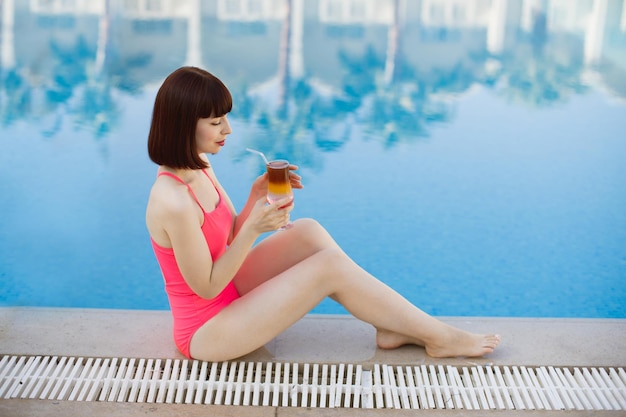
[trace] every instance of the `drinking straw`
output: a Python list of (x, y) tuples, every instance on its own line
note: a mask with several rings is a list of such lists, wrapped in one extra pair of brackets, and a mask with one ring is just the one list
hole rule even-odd
[(266, 157), (262, 152), (250, 148), (246, 148), (247, 151), (258, 154), (259, 155), (262, 157), (266, 165), (269, 165), (269, 162)]

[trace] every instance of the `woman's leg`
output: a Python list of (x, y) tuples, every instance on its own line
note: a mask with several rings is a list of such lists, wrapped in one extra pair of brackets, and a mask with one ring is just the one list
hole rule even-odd
[[(214, 361), (231, 359), (243, 355), (264, 345), (306, 314), (327, 296), (334, 298), (356, 317), (371, 324), (378, 329), (377, 341), (381, 347), (394, 347), (407, 343), (415, 343), (425, 346), (427, 353), (435, 357), (458, 356), (480, 356), (492, 351), (500, 340), (497, 336), (471, 334), (447, 325), (421, 311), (396, 292), (358, 266), (341, 250), (321, 227), (314, 222), (308, 221), (300, 227), (309, 232), (306, 238), (296, 233), (290, 238), (286, 235), (276, 239), (268, 240), (257, 253), (266, 256), (247, 266), (260, 277), (256, 285), (243, 286), (242, 298), (234, 302), (198, 330), (192, 339), (190, 352), (194, 358)], [(294, 248), (294, 243), (301, 243), (305, 249)], [(287, 268), (274, 275), (280, 268)]]
[(297, 219), (291, 228), (271, 234), (256, 245), (250, 252), (234, 279), (234, 283), (240, 294), (244, 295), (261, 284), (323, 249), (340, 248), (327, 231), (313, 219)]
[[(315, 220), (305, 218), (294, 221), (292, 228), (271, 235), (254, 247), (244, 262), (234, 279), (239, 294), (244, 295), (266, 281), (275, 277), (279, 274), (314, 254), (325, 249), (341, 249), (326, 230)], [(334, 299), (333, 295), (328, 296)], [(281, 248), (278, 252), (276, 248)]]

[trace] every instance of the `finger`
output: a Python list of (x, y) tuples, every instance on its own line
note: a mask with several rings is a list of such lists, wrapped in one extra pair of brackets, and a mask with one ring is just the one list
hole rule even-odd
[(294, 171), (300, 168), (299, 167), (299, 166), (291, 164), (289, 165), (289, 169), (290, 171)]
[(282, 198), (276, 201), (272, 204), (276, 209), (280, 210), (284, 209), (289, 208), (293, 205), (293, 196), (289, 196), (289, 197)]
[(301, 183), (301, 178), (303, 178), (299, 175), (294, 173), (290, 173), (290, 183), (293, 189), (294, 188), (303, 188), (302, 184)]
[(280, 227), (285, 227), (290, 221), (290, 217), (288, 214), (284, 219), (284, 220), (281, 225)]

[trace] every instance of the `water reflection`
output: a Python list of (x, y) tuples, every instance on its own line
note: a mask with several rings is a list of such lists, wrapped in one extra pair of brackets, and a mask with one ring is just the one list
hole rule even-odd
[[(269, 157), (286, 157), (302, 167), (307, 189), (298, 196), (297, 216), (318, 218), (357, 261), (431, 313), (451, 315), (562, 314), (578, 317), (623, 317), (624, 233), (623, 117), (626, 92), (626, 0), (174, 0), (0, 0), (0, 196), (0, 285), (0, 304), (136, 308), (139, 299), (143, 308), (168, 308), (143, 222), (146, 197), (155, 171), (144, 150), (153, 97), (165, 76), (182, 65), (201, 65), (224, 79), (235, 97), (232, 142), (213, 163), (237, 207), (246, 201), (249, 182), (262, 170), (259, 159), (244, 148), (262, 149)], [(478, 305), (466, 301), (495, 299), (503, 302)], [(445, 289), (446, 306), (434, 296)], [(565, 309), (555, 313), (550, 306), (563, 304)], [(103, 296), (93, 301), (93, 287)]]
[(232, 116), (247, 122), (258, 134), (250, 135), (248, 146), (265, 148), (270, 156), (285, 156), (313, 166), (310, 150), (334, 151), (344, 145), (357, 125), (365, 139), (381, 141), (387, 147), (428, 137), (431, 126), (453, 119), (455, 98), (479, 84), (494, 89), (510, 100), (532, 107), (555, 105), (598, 85), (615, 96), (626, 98), (626, 9), (624, 0), (567, 1), (545, 0), (454, 1), (436, 0), (277, 0), (260, 2), (252, 0), (165, 0), (154, 2), (107, 0), (76, 2), (57, 0), (6, 0), (2, 1), (0, 115), (3, 127), (21, 120), (40, 123), (42, 135), (52, 138), (67, 123), (89, 130), (95, 139), (105, 138), (116, 126), (120, 117), (119, 96), (141, 94), (146, 85), (156, 86), (170, 71), (182, 65), (200, 65), (221, 76), (233, 91), (236, 103)]

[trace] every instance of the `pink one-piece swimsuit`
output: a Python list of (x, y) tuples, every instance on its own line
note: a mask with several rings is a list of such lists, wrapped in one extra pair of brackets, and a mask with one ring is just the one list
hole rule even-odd
[[(152, 245), (165, 282), (165, 287), (173, 317), (173, 336), (177, 347), (186, 357), (190, 358), (190, 345), (192, 337), (199, 328), (240, 296), (232, 280), (216, 297), (210, 299), (202, 298), (191, 289), (185, 280), (178, 266), (173, 249), (160, 246), (151, 238)], [(225, 252), (232, 225), (232, 216), (230, 211), (215, 184), (206, 171), (202, 170), (218, 191), (219, 202), (215, 209), (209, 212), (205, 211), (190, 186), (173, 174), (166, 172), (161, 172), (159, 176), (166, 175), (187, 186), (190, 193), (203, 212), (204, 218), (201, 228), (214, 262)]]

